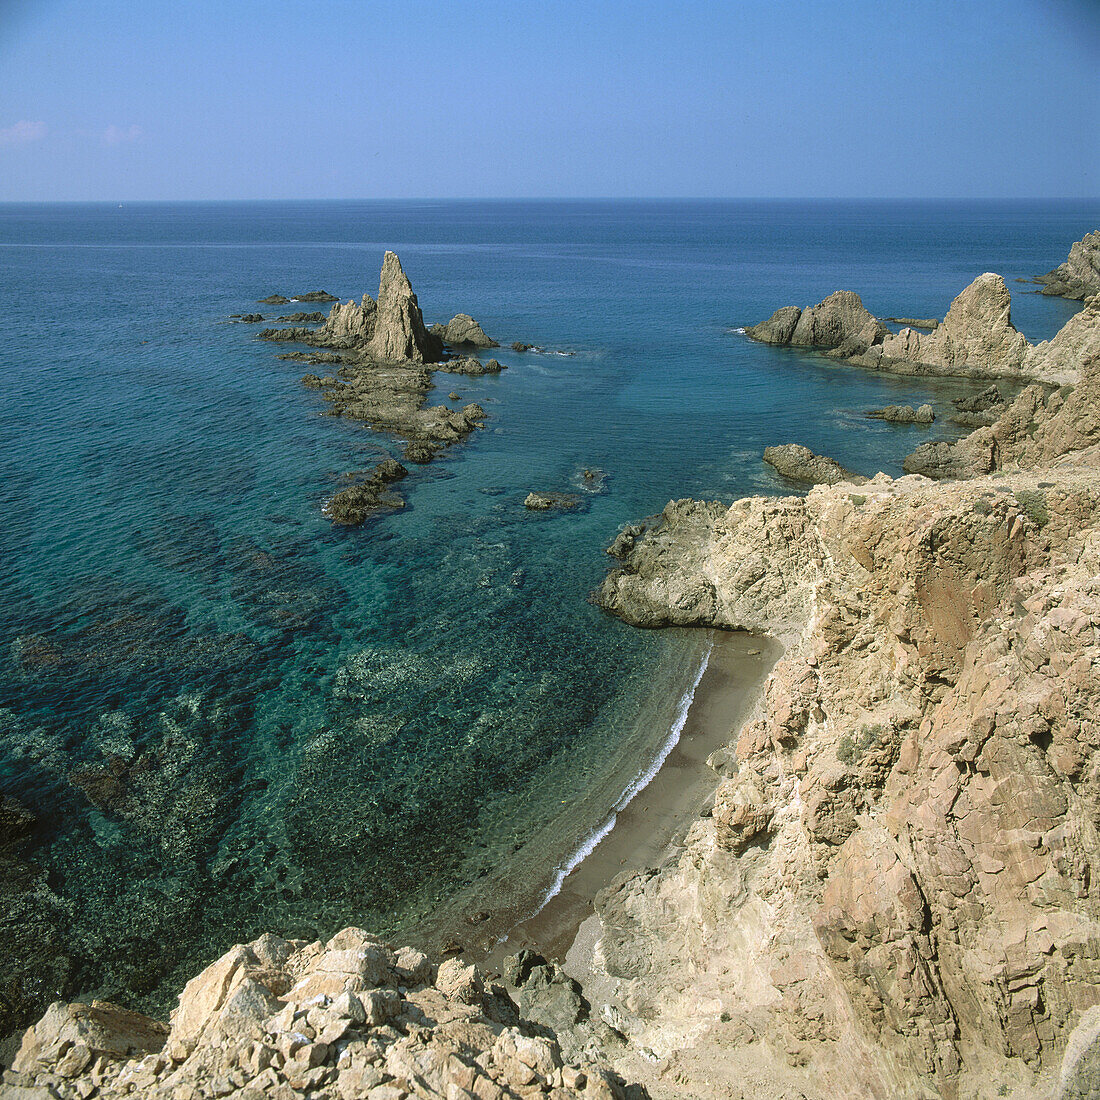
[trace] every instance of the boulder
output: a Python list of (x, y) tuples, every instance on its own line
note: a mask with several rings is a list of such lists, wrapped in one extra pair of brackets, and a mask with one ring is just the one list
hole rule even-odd
[(433, 326), (433, 331), (440, 335), (443, 341), (452, 347), (469, 346), (484, 348), (499, 347), (498, 343), (490, 338), (484, 331), (479, 323), (467, 314), (457, 314), (444, 326)]
[(799, 443), (766, 447), (763, 455), (764, 461), (771, 465), (782, 475), (792, 479), (811, 483), (832, 485), (844, 481), (863, 484), (867, 479), (848, 470), (831, 458), (817, 455)]

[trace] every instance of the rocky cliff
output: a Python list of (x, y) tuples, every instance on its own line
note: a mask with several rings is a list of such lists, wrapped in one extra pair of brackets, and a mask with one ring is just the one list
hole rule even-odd
[[(622, 560), (596, 594), (601, 605), (637, 625), (696, 624), (769, 632), (788, 643), (755, 717), (740, 730), (733, 766), (723, 754), (713, 813), (693, 826), (683, 851), (659, 868), (620, 879), (597, 899), (601, 935), (587, 967), (623, 1030), (656, 1063), (654, 1094), (834, 1097), (1019, 1097), (1089, 1095), (1100, 988), (1100, 726), (1095, 713), (1100, 690), (1100, 359), (1092, 358), (1071, 392), (1031, 387), (971, 445), (992, 455), (984, 475), (951, 484), (879, 475), (864, 486), (817, 487), (804, 498), (741, 500), (730, 508), (681, 500), (614, 547)], [(1019, 347), (1005, 326), (1003, 348)]]
[(1100, 293), (1100, 231), (1093, 231), (1072, 245), (1067, 260), (1050, 272), (1036, 280), (1044, 285), (1041, 293), (1081, 300)]

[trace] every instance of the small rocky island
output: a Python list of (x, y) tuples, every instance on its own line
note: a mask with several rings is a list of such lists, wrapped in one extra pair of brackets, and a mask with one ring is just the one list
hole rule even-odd
[(1043, 285), (1040, 293), (1051, 296), (1059, 296), (1075, 300), (1082, 300), (1100, 293), (1100, 230), (1088, 234), (1072, 245), (1067, 260), (1045, 275), (1038, 277), (1035, 281)]
[[(448, 349), (498, 347), (471, 316), (460, 313), (447, 324), (426, 328), (419, 304), (396, 253), (385, 252), (377, 299), (365, 293), (360, 301), (336, 302), (328, 315), (302, 314), (279, 318), (290, 322), (323, 320), (319, 328), (297, 326), (262, 330), (259, 337), (270, 341), (299, 343), (326, 350), (289, 352), (281, 358), (338, 367), (334, 374), (308, 373), (301, 379), (304, 385), (319, 390), (330, 406), (329, 414), (360, 421), (377, 431), (404, 439), (403, 461), (427, 464), (445, 447), (465, 439), (487, 416), (476, 402), (457, 409), (446, 405), (426, 405), (427, 394), (433, 389), (433, 371), (476, 376), (501, 372), (505, 366), (493, 358), (485, 362), (473, 356), (456, 354)], [(323, 511), (335, 524), (354, 525), (379, 512), (403, 507), (405, 501), (392, 487), (409, 473), (405, 466), (390, 455), (367, 471), (347, 476), (350, 483), (326, 502)], [(313, 292), (298, 301), (319, 301), (321, 292)]]

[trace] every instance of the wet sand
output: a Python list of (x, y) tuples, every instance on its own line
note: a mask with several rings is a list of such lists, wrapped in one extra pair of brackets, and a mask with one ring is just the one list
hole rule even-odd
[(593, 898), (620, 874), (658, 865), (681, 843), (692, 823), (709, 809), (718, 781), (716, 773), (705, 764), (709, 755), (735, 738), (759, 697), (765, 679), (783, 651), (774, 640), (714, 630), (709, 662), (698, 684), (679, 740), (653, 778), (618, 815), (613, 828), (564, 880), (560, 891), (538, 913), (511, 928), (502, 941), (474, 957), (490, 972), (496, 972), (503, 957), (524, 948), (532, 948), (549, 959), (563, 963), (582, 923), (593, 915)]

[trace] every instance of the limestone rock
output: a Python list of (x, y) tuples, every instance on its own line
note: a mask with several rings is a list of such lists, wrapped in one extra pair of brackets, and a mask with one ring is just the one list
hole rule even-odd
[(1089, 233), (1071, 246), (1067, 260), (1046, 275), (1040, 277), (1035, 281), (1044, 284), (1041, 294), (1059, 296), (1071, 299), (1083, 300), (1100, 293), (1100, 229)]
[(835, 484), (842, 481), (862, 484), (866, 479), (844, 468), (833, 459), (815, 454), (807, 448), (797, 443), (767, 447), (762, 458), (784, 476), (796, 480), (819, 484)]

